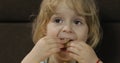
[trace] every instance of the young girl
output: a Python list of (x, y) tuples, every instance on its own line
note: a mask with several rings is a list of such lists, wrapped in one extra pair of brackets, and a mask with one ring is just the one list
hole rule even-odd
[(43, 0), (43, 3), (42, 1), (40, 12), (35, 20), (36, 21), (33, 28), (33, 41), (35, 44), (34, 48), (30, 51), (30, 52), (22, 61), (22, 63), (102, 63), (102, 61), (98, 58), (93, 49), (94, 48), (95, 48), (98, 43), (100, 39), (100, 26), (98, 18), (96, 13), (96, 9), (95, 4), (93, 0)]

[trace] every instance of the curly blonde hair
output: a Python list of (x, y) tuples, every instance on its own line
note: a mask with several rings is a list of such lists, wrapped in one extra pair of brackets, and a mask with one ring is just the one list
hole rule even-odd
[[(78, 15), (84, 15), (87, 21), (86, 21), (89, 28), (89, 30), (88, 37), (89, 35), (87, 42), (90, 46), (94, 48), (99, 42), (102, 34), (103, 33), (99, 31), (101, 31), (101, 27), (100, 26), (98, 17), (97, 12), (96, 6), (94, 0), (64, 0), (64, 1), (68, 6), (70, 8), (75, 11)], [(63, 2), (63, 0), (43, 0), (40, 7), (40, 11), (38, 15), (34, 21), (33, 26), (33, 42), (36, 43), (37, 43), (37, 41), (41, 38), (45, 36), (46, 31), (46, 27), (51, 17), (55, 12), (56, 8), (59, 3)], [(82, 9), (85, 11), (83, 12), (81, 12), (81, 7), (82, 5)]]

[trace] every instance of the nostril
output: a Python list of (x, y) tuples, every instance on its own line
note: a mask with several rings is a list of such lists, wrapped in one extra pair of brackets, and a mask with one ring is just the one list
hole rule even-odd
[(68, 31), (64, 30), (63, 32), (72, 33), (72, 31)]

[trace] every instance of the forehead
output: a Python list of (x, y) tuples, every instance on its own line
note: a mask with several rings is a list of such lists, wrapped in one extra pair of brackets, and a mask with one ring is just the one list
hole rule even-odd
[(70, 12), (72, 14), (74, 14), (74, 11), (68, 7), (69, 6), (64, 3), (60, 3), (56, 8), (55, 13), (58, 14), (64, 14), (65, 13), (66, 14)]
[[(74, 1), (73, 3), (71, 0), (62, 0), (56, 7), (55, 13), (60, 14), (58, 13), (63, 13), (68, 14), (68, 13), (72, 14), (76, 14), (77, 15), (79, 13), (83, 13), (83, 10), (80, 3), (79, 2), (79, 6), (78, 7), (74, 7), (76, 6)], [(79, 9), (79, 11), (76, 10)]]

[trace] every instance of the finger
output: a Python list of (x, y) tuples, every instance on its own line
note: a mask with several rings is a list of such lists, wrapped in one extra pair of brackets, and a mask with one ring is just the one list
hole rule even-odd
[(80, 42), (81, 46), (83, 46), (85, 48), (91, 47), (85, 42)]
[(69, 53), (69, 57), (70, 56), (74, 59), (78, 61), (80, 61), (80, 56), (77, 55), (73, 53)]
[(60, 48), (51, 48), (50, 50), (49, 48), (48, 54), (50, 55), (54, 54), (58, 52), (60, 52)]
[(79, 50), (80, 50), (84, 47), (78, 42), (70, 42), (69, 44), (68, 42), (68, 47), (73, 47), (78, 49)]
[(68, 49), (67, 47), (67, 51), (71, 52), (77, 55), (80, 55), (81, 50), (76, 49), (78, 48), (73, 47), (69, 47)]
[(81, 49), (92, 49), (92, 47), (89, 47), (91, 46), (86, 43), (87, 42), (82, 41), (80, 42), (78, 42), (78, 46), (77, 47), (80, 45), (81, 45)]
[(63, 44), (64, 42), (59, 39), (60, 38), (53, 37), (55, 38), (47, 38), (46, 40), (48, 44), (59, 43)]
[(55, 43), (56, 44), (52, 44), (48, 46), (50, 48), (48, 49), (55, 48), (63, 48), (65, 46), (63, 44), (59, 44)]

